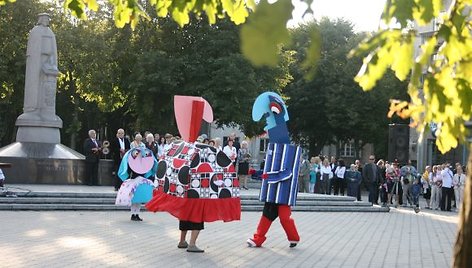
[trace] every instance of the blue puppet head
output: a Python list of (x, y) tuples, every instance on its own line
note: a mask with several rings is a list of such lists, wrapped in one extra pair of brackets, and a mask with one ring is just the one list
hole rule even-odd
[(265, 92), (258, 96), (253, 105), (252, 116), (254, 121), (260, 121), (264, 116), (266, 120), (266, 126), (263, 128), (269, 133), (269, 141), (273, 143), (290, 143), (289, 135), (286, 122), (289, 120), (287, 109), (280, 95), (272, 92)]
[(123, 181), (129, 178), (129, 173), (128, 168), (130, 168), (135, 174), (139, 174), (146, 178), (148, 178), (156, 173), (157, 167), (157, 161), (154, 156), (151, 150), (144, 148), (138, 147), (130, 150), (124, 155), (119, 168), (118, 175)]
[(266, 125), (263, 130), (268, 130), (273, 128), (289, 120), (287, 109), (280, 95), (273, 92), (266, 92), (259, 95), (255, 101), (253, 105), (252, 114), (253, 121), (260, 121), (264, 116), (266, 120)]

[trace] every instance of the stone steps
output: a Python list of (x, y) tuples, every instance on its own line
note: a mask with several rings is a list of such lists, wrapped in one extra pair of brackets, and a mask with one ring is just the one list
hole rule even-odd
[[(118, 206), (114, 205), (115, 201), (116, 193), (112, 192), (97, 192), (93, 193), (81, 192), (33, 192), (10, 192), (8, 197), (4, 193), (0, 199), (0, 210), (32, 210), (36, 211), (43, 210), (78, 210), (101, 211), (129, 210), (129, 207)], [(372, 206), (366, 202), (356, 202), (353, 197), (339, 196), (331, 196), (315, 194), (299, 194), (297, 200), (297, 206), (293, 207), (292, 211), (335, 212), (388, 212), (389, 208), (383, 208), (376, 206)], [(258, 199), (258, 194), (254, 191), (241, 191), (241, 207), (243, 211), (262, 211), (263, 205)]]
[[(7, 203), (0, 203), (0, 210), (9, 210), (18, 211), (22, 210), (33, 211), (53, 211), (57, 210), (64, 211), (68, 210), (81, 211), (128, 211), (129, 207), (118, 206), (111, 204), (61, 204), (57, 203), (53, 204), (48, 204), (44, 203), (40, 204), (29, 204)], [(317, 212), (388, 212), (388, 208), (384, 208), (376, 206), (348, 206), (350, 207), (342, 206), (296, 206), (292, 207), (292, 211)], [(242, 205), (241, 207), (242, 211), (251, 211), (258, 212), (262, 211), (263, 207), (262, 205), (257, 206), (251, 205)]]
[[(71, 197), (73, 198), (55, 197), (18, 197), (14, 198), (10, 197), (2, 197), (0, 200), (0, 204), (78, 204), (85, 205), (83, 204), (108, 205), (115, 205), (115, 198), (79, 198)], [(321, 200), (297, 200), (297, 206), (352, 206), (356, 207), (363, 206), (371, 206), (369, 203), (365, 202), (337, 201)], [(241, 201), (241, 205), (246, 206), (257, 206), (262, 205), (260, 201), (256, 199), (250, 199), (243, 198)]]

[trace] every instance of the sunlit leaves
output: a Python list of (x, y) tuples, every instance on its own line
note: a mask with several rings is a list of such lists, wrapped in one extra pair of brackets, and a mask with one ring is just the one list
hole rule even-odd
[(73, 15), (81, 19), (86, 19), (87, 17), (85, 11), (86, 13), (86, 8), (91, 9), (89, 10), (97, 11), (98, 9), (98, 5), (96, 1), (97, 0), (67, 0), (63, 3), (65, 7), (70, 10)]
[(357, 50), (350, 53), (351, 56), (364, 54), (370, 52), (364, 59), (361, 69), (355, 78), (355, 82), (356, 80), (364, 90), (369, 90), (373, 88), (378, 80), (383, 76), (389, 66), (400, 80), (405, 80), (413, 65), (413, 54), (414, 50), (413, 43), (413, 37), (414, 33), (410, 31), (404, 32), (398, 29), (393, 29), (383, 31), (360, 44)]
[(130, 24), (133, 29), (135, 28), (139, 21), (141, 17), (148, 19), (149, 18), (137, 0), (108, 0), (113, 4), (114, 8), (114, 18), (116, 26), (120, 28), (124, 27), (126, 24)]
[(241, 49), (243, 53), (254, 65), (259, 66), (265, 65), (274, 66), (277, 64), (278, 60), (277, 54), (280, 44), (288, 43), (290, 39), (289, 33), (286, 24), (291, 15), (292, 5), (290, 1), (277, 1), (276, 3), (270, 4), (266, 0), (262, 0), (259, 4), (255, 13), (252, 14), (248, 23), (241, 28)]
[(400, 23), (401, 28), (406, 28), (411, 21), (415, 21), (421, 25), (424, 25), (430, 22), (433, 18), (438, 17), (442, 8), (442, 0), (387, 0), (386, 5), (384, 11), (382, 15), (382, 19), (386, 25), (390, 25), (392, 23)]
[(8, 2), (12, 3), (16, 1), (17, 0), (0, 0), (0, 6), (2, 6), (8, 3)]
[[(249, 14), (249, 10), (255, 10), (256, 5), (254, 0), (149, 0), (148, 2), (155, 10), (157, 15), (162, 18), (170, 15), (174, 21), (182, 27), (190, 22), (190, 14), (195, 14), (199, 16), (205, 14), (210, 24), (216, 23), (217, 18), (223, 18), (227, 15), (235, 24), (240, 24), (245, 22)], [(140, 0), (108, 0), (114, 7), (115, 24), (120, 28), (127, 24), (131, 24), (133, 29), (141, 18), (149, 19), (149, 15), (144, 10), (140, 4)], [(78, 10), (81, 15), (84, 9), (82, 6), (86, 0), (67, 0), (74, 2), (79, 2), (79, 7), (69, 8), (73, 10)]]
[(413, 17), (420, 25), (424, 25), (428, 23), (435, 18), (438, 17), (442, 8), (442, 0), (415, 0), (416, 6), (413, 10)]
[(388, 115), (388, 117), (392, 117), (395, 113), (396, 114), (403, 118), (409, 117), (410, 113), (410, 112), (407, 108), (409, 104), (407, 101), (394, 100), (390, 100), (390, 105)]
[[(421, 133), (425, 130), (428, 123), (433, 122), (439, 126), (436, 143), (440, 151), (445, 152), (457, 146), (459, 142), (464, 141), (466, 134), (464, 122), (471, 119), (472, 111), (472, 37), (472, 33), (470, 1), (454, 1), (452, 6), (443, 14), (439, 14), (442, 8), (442, 1), (438, 0), (431, 1), (423, 0), (408, 1), (404, 0), (389, 0), (387, 4), (382, 17), (386, 26), (397, 21), (403, 28), (407, 28), (408, 22), (414, 20), (420, 25), (434, 23), (438, 31), (425, 35), (419, 40), (423, 42), (414, 62), (408, 59), (413, 59), (413, 44), (415, 40), (415, 34), (412, 30), (398, 29), (388, 29), (384, 30), (362, 43), (352, 55), (371, 52), (364, 58), (364, 64), (355, 79), (366, 91), (374, 86), (376, 81), (383, 73), (387, 67), (391, 68), (399, 79), (406, 80), (411, 69), (409, 88), (410, 102), (400, 101), (391, 102), (390, 115), (395, 114), (405, 117), (411, 117), (411, 125), (416, 127)], [(441, 15), (440, 20), (434, 20)]]
[(14, 92), (13, 84), (12, 86), (11, 83), (3, 82), (2, 82), (0, 86), (0, 100), (4, 99), (11, 96)]

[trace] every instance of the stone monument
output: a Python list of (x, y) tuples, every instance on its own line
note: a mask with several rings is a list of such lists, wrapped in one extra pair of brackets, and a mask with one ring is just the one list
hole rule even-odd
[(55, 113), (55, 103), (57, 78), (59, 74), (57, 66), (57, 52), (55, 35), (49, 27), (49, 15), (44, 13), (39, 15), (38, 24), (31, 30), (28, 41), (27, 50), (26, 72), (23, 114), (18, 117), (16, 121), (18, 128), (16, 139), (17, 142), (35, 142), (60, 143), (60, 133), (59, 129), (62, 128), (62, 120)]
[(6, 181), (10, 183), (41, 183), (72, 184), (80, 182), (80, 178), (84, 170), (84, 156), (60, 143), (60, 128), (62, 128), (62, 121), (56, 114), (56, 89), (59, 72), (57, 65), (57, 51), (55, 35), (49, 27), (50, 15), (41, 12), (38, 16), (38, 23), (29, 33), (27, 49), (24, 102), (23, 112), (16, 120), (17, 131), (16, 142), (0, 149), (0, 162), (9, 162), (13, 164), (12, 168), (5, 170)]

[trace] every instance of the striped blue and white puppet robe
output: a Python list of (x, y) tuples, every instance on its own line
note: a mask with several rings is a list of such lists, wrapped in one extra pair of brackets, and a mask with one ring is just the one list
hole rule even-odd
[(294, 206), (296, 203), (298, 188), (298, 178), (302, 151), (301, 147), (289, 144), (273, 143), (269, 143), (268, 149), (266, 154), (264, 170), (264, 174), (267, 174), (265, 180), (263, 178), (260, 196), (260, 201), (285, 205)]

